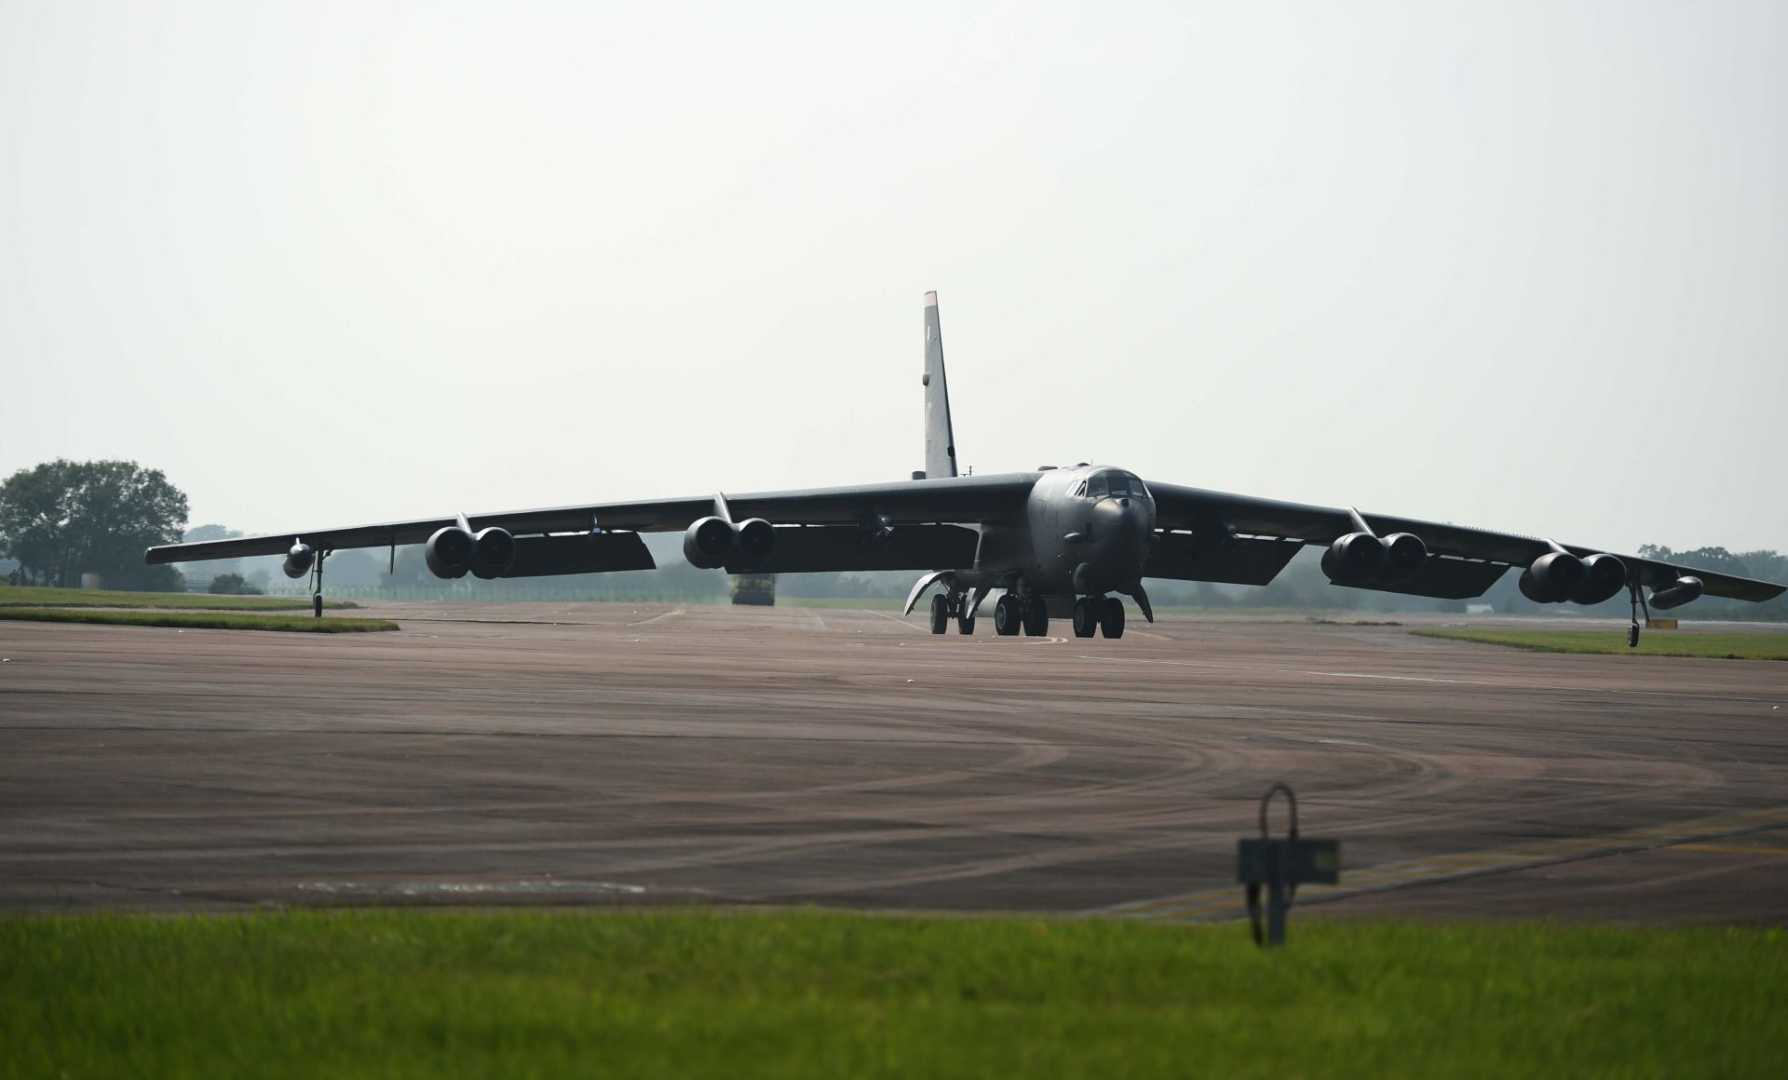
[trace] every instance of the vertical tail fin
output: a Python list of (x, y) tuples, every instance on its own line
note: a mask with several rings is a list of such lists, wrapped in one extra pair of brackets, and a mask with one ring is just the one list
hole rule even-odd
[(923, 382), (925, 389), (925, 476), (932, 478), (954, 477), (958, 475), (942, 345), (937, 295), (935, 291), (925, 293), (925, 368)]

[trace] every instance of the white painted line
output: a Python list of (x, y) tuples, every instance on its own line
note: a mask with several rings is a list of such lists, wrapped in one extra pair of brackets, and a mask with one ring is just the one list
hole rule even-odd
[(682, 608), (678, 608), (670, 611), (661, 613), (643, 620), (626, 624), (633, 627), (642, 626), (685, 614), (686, 609)]
[(1387, 680), (1447, 684), (1460, 684), (1460, 680), (1443, 679), (1437, 678), (1361, 673), (1307, 671), (1303, 674), (1325, 677)]

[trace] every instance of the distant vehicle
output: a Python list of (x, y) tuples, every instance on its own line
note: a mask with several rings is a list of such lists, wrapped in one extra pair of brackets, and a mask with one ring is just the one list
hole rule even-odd
[(1578, 545), (1340, 508), (1298, 504), (1156, 482), (1116, 467), (1088, 464), (998, 475), (958, 475), (936, 293), (926, 293), (924, 309), (924, 469), (910, 480), (852, 486), (583, 505), (437, 518), (153, 547), (145, 554), (149, 564), (283, 554), (288, 577), (312, 576), (313, 610), (321, 616), (323, 563), (333, 550), (423, 543), (428, 569), (441, 578), (508, 578), (655, 568), (638, 532), (683, 530), (685, 558), (696, 567), (746, 574), (925, 569), (907, 598), (906, 612), (931, 588), (930, 630), (972, 633), (981, 603), (998, 590), (992, 618), (999, 635), (1045, 635), (1052, 615), (1069, 616), (1076, 636), (1123, 636), (1126, 596), (1152, 622), (1144, 578), (1267, 585), (1304, 545), (1323, 545), (1322, 570), (1338, 586), (1459, 600), (1480, 596), (1513, 567), (1521, 567), (1520, 590), (1533, 602), (1599, 604), (1627, 589), (1635, 612), (1628, 641), (1637, 644), (1641, 607), (1674, 608), (1705, 594), (1758, 602), (1779, 596), (1786, 587)]
[(732, 577), (731, 590), (731, 602), (735, 605), (774, 606), (776, 577), (769, 574), (739, 574)]

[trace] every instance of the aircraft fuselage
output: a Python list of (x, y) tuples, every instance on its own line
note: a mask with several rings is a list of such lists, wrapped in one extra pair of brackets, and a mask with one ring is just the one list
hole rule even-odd
[(1087, 595), (1109, 591), (1132, 592), (1140, 582), (1155, 524), (1155, 502), (1144, 484), (1132, 473), (1111, 467), (1090, 465), (1042, 471), (1029, 492), (1022, 522), (984, 525), (975, 566), (961, 575), (965, 582), (1055, 596)]

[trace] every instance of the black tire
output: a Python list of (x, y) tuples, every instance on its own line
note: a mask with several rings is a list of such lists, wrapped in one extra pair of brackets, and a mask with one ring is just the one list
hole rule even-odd
[(1100, 617), (1100, 628), (1105, 638), (1118, 639), (1124, 635), (1125, 611), (1122, 601), (1114, 597), (1107, 597), (1103, 602)]
[(319, 593), (313, 595), (313, 616), (321, 619), (323, 610), (323, 596)]
[(959, 633), (965, 636), (974, 634), (976, 619), (975, 615), (965, 614), (957, 616), (957, 621)]
[(995, 604), (994, 615), (995, 632), (1000, 636), (1012, 636), (1018, 633), (1020, 629), (1021, 616), (1017, 598), (1010, 594), (1003, 594)]
[(1045, 598), (1041, 596), (1033, 596), (1028, 599), (1023, 608), (1023, 628), (1026, 636), (1037, 637), (1046, 636), (1048, 632), (1049, 616)]
[(1092, 638), (1098, 629), (1098, 621), (1094, 611), (1094, 599), (1087, 597), (1079, 597), (1075, 601), (1073, 609), (1072, 623), (1075, 636), (1081, 638)]
[(949, 620), (948, 601), (944, 595), (938, 594), (933, 596), (930, 609), (930, 629), (933, 634), (938, 635), (945, 633)]

